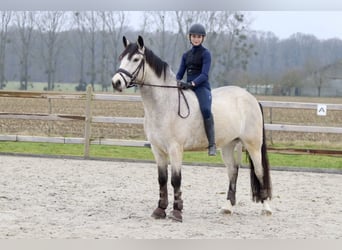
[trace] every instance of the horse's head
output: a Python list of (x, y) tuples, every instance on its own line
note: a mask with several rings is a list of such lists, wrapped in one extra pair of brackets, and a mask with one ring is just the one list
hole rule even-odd
[(121, 62), (119, 68), (114, 75), (112, 79), (112, 84), (114, 89), (121, 91), (125, 88), (128, 88), (140, 83), (141, 84), (143, 83), (145, 74), (145, 55), (144, 57), (145, 50), (143, 38), (139, 35), (137, 42), (133, 43), (129, 42), (125, 36), (123, 38), (123, 44), (125, 48), (119, 58)]

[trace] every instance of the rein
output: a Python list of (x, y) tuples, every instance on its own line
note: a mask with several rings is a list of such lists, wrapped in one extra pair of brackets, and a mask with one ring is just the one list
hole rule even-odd
[[(190, 107), (187, 99), (182, 88), (178, 86), (173, 86), (157, 85), (145, 83), (139, 85), (144, 86), (156, 87), (165, 88), (177, 88), (178, 90), (178, 114), (181, 118), (185, 119), (185, 118), (189, 117), (190, 113)], [(181, 97), (182, 97), (186, 105), (187, 109), (187, 114), (182, 116), (180, 108), (181, 106)]]
[[(154, 84), (149, 84), (144, 82), (145, 76), (145, 55), (144, 58), (139, 64), (135, 70), (131, 73), (124, 69), (120, 68), (115, 72), (119, 74), (120, 74), (121, 78), (123, 78), (125, 82), (126, 88), (128, 88), (133, 87), (138, 85), (143, 86), (157, 87), (164, 88), (177, 88), (178, 90), (178, 115), (182, 118), (184, 119), (190, 116), (190, 107), (187, 99), (184, 93), (182, 88), (179, 86), (169, 86)], [(181, 112), (181, 97), (182, 97), (186, 105), (187, 109), (188, 110), (186, 115), (182, 115)], [(143, 71), (143, 77), (142, 81), (139, 82), (135, 81), (142, 67)], [(127, 82), (126, 78), (122, 75), (125, 75), (130, 78), (130, 82)]]

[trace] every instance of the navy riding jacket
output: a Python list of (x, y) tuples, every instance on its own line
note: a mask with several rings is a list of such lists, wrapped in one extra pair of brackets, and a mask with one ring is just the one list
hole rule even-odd
[(211, 55), (208, 49), (207, 49), (201, 45), (197, 46), (194, 46), (188, 51), (183, 54), (178, 72), (176, 75), (176, 80), (181, 80), (187, 71), (187, 82), (191, 82), (191, 81), (195, 83), (195, 87), (192, 88), (198, 98), (200, 109), (204, 119), (207, 119), (211, 117), (211, 106), (212, 102), (211, 93), (211, 89), (209, 81), (208, 81), (211, 62)]
[(201, 45), (197, 46), (194, 46), (188, 51), (183, 54), (178, 72), (176, 75), (176, 80), (181, 80), (187, 71), (187, 82), (193, 81), (195, 84), (194, 90), (199, 87), (204, 87), (210, 90), (210, 84), (208, 80), (209, 76), (209, 72), (211, 63), (211, 55), (209, 50)]

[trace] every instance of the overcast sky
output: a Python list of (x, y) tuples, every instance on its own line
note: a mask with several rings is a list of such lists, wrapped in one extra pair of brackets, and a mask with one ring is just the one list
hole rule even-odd
[(125, 0), (121, 1), (117, 0), (17, 0), (6, 1), (2, 0), (0, 7), (3, 10), (123, 10), (130, 11), (159, 10), (212, 10), (247, 11), (253, 13), (254, 21), (251, 28), (264, 31), (271, 31), (280, 38), (287, 38), (291, 35), (298, 32), (315, 35), (319, 39), (337, 38), (342, 39), (342, 0), (240, 0), (212, 0), (208, 1), (202, 0), (174, 0), (170, 1), (152, 0)]
[[(253, 30), (262, 31), (272, 31), (278, 38), (283, 39), (287, 38), (294, 34), (299, 32), (301, 33), (313, 35), (320, 39), (338, 38), (342, 40), (342, 11), (245, 11), (252, 20), (250, 28)], [(140, 11), (136, 12), (134, 11), (129, 13), (135, 17), (131, 21), (131, 26), (139, 28), (141, 23)]]
[(337, 38), (342, 39), (342, 11), (252, 11), (251, 16), (254, 20), (251, 26), (252, 30), (272, 31), (278, 38), (287, 38), (291, 35), (298, 32), (315, 35), (319, 39)]

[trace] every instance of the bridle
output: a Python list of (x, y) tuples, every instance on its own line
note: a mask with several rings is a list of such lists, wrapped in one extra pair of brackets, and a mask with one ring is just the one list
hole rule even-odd
[[(117, 73), (124, 79), (126, 88), (130, 88), (138, 85), (142, 85), (144, 84), (145, 74), (145, 56), (143, 53), (139, 52), (138, 53), (144, 56), (143, 57), (143, 58), (135, 70), (131, 73), (124, 69), (120, 68), (115, 72)], [(138, 76), (141, 69), (143, 70), (143, 77), (141, 81), (139, 82), (136, 81), (137, 76)], [(130, 79), (129, 83), (124, 76), (125, 75), (130, 78)]]
[[(165, 88), (174, 88), (178, 89), (178, 115), (182, 118), (184, 119), (190, 116), (190, 107), (187, 100), (182, 88), (177, 84), (177, 86), (170, 86), (154, 84), (145, 83), (145, 78), (146, 72), (145, 61), (146, 59), (144, 54), (140, 52), (137, 52), (142, 55), (143, 55), (143, 58), (135, 70), (131, 73), (124, 69), (120, 68), (116, 71), (121, 77), (124, 80), (126, 88), (129, 88), (137, 86), (147, 86)], [(180, 106), (181, 104), (181, 97), (183, 98), (186, 105), (188, 111), (186, 115), (181, 114)], [(136, 81), (141, 69), (143, 70), (143, 76), (141, 81)], [(131, 79), (130, 80), (129, 83), (124, 76), (124, 75)]]

